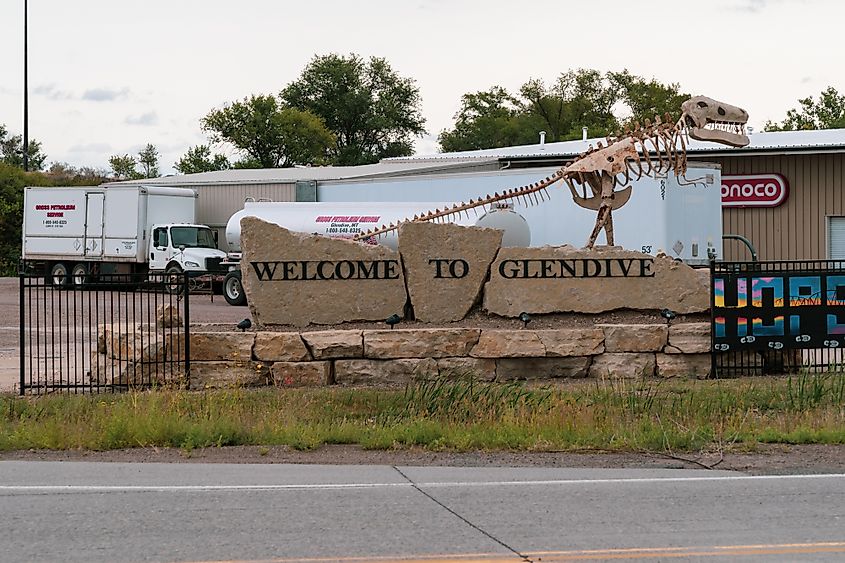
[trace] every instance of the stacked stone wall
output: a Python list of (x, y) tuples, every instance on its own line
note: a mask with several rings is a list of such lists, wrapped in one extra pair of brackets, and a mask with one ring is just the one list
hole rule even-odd
[(236, 386), (380, 386), (403, 385), (418, 377), (456, 377), (470, 374), (485, 381), (540, 380), (552, 381), (565, 378), (654, 378), (681, 377), (706, 378), (710, 375), (709, 323), (682, 323), (678, 324), (605, 324), (582, 328), (547, 329), (423, 328), (384, 330), (333, 330), (290, 332), (195, 332), (191, 334), (191, 364), (189, 388), (196, 389)]

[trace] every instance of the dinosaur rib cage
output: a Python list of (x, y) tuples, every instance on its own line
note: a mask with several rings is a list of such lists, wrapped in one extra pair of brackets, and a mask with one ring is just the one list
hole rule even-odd
[[(624, 170), (614, 176), (614, 187), (627, 185), (632, 181), (647, 176), (655, 177), (673, 172), (678, 176), (685, 175), (687, 167), (685, 133), (682, 126), (658, 122), (652, 125), (647, 122), (646, 127), (636, 129), (622, 137), (606, 139), (609, 146), (629, 137), (633, 139), (637, 157), (626, 159)], [(499, 203), (518, 202), (527, 207), (541, 203), (549, 197), (546, 190), (562, 178), (574, 193), (576, 185), (583, 188), (585, 198), (596, 197), (598, 193), (598, 183), (591, 184), (589, 179), (600, 180), (601, 172), (568, 172), (567, 167), (563, 167), (550, 176), (536, 183), (495, 193), (466, 203), (456, 204), (450, 208), (436, 209), (411, 218), (357, 234), (353, 239), (357, 241), (377, 237), (398, 229), (403, 222), (448, 222), (450, 217), (468, 215), (470, 211), (478, 215), (479, 211), (491, 210)], [(602, 143), (598, 149), (591, 147), (586, 153), (579, 155), (575, 162), (602, 148)], [(585, 193), (589, 184), (593, 194)]]
[[(606, 139), (609, 147), (620, 141), (629, 137), (633, 139), (637, 157), (625, 159), (625, 170), (614, 175), (614, 187), (624, 187), (644, 176), (657, 177), (673, 172), (677, 176), (685, 175), (687, 168), (686, 143), (685, 132), (680, 124), (674, 125), (657, 123), (652, 126), (648, 123), (645, 128), (638, 128), (624, 137)], [(573, 192), (576, 193), (576, 186), (582, 188), (585, 199), (598, 196), (601, 175), (600, 171), (590, 173), (578, 172), (567, 173), (564, 167), (563, 179)], [(597, 150), (592, 147), (585, 153), (581, 154), (575, 162), (603, 148), (599, 141)], [(588, 194), (586, 190), (588, 185), (592, 188), (592, 194)], [(589, 183), (590, 178), (597, 180), (593, 184)]]

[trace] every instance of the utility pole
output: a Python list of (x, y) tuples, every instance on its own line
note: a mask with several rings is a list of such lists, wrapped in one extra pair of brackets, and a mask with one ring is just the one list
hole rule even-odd
[(24, 28), (23, 32), (24, 36), (24, 75), (23, 96), (24, 100), (23, 109), (23, 167), (24, 171), (28, 171), (29, 159), (28, 148), (28, 52), (27, 21), (27, 8), (28, 0), (24, 0)]

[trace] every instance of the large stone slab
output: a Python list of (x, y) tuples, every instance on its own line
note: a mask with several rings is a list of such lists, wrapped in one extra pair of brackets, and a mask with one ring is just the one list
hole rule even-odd
[(500, 381), (509, 380), (527, 380), (561, 378), (580, 378), (587, 377), (591, 361), (591, 357), (581, 357), (533, 358), (509, 358), (496, 360), (496, 379)]
[(300, 334), (315, 360), (357, 358), (363, 357), (363, 343), (362, 330), (337, 330), (329, 331), (304, 332)]
[(679, 377), (704, 379), (709, 377), (711, 373), (711, 355), (706, 353), (702, 354), (672, 354), (656, 353), (657, 373), (658, 376), (666, 378)]
[(545, 357), (546, 351), (540, 338), (535, 331), (527, 330), (483, 329), (478, 341), (469, 354), (473, 357), (482, 358), (531, 357)]
[(404, 277), (398, 252), (383, 246), (372, 246), (355, 242), (293, 232), (253, 217), (246, 217), (241, 220), (242, 280), (253, 318), (259, 326), (282, 325), (335, 324), (354, 321), (380, 321), (394, 314), (402, 315), (407, 299)]
[(606, 353), (594, 357), (589, 369), (589, 378), (618, 378), (632, 379), (655, 376), (656, 360), (654, 353)]
[(584, 328), (556, 329), (539, 330), (535, 331), (545, 349), (547, 357), (564, 357), (597, 355), (605, 352), (604, 341), (604, 331), (600, 328), (592, 327)]
[(197, 362), (191, 364), (189, 383), (189, 389), (198, 390), (212, 388), (252, 387), (271, 385), (272, 379), (269, 366), (258, 362), (241, 362), (215, 361), (213, 362)]
[(401, 226), (398, 233), (398, 247), (405, 267), (408, 291), (416, 318), (424, 322), (449, 322), (461, 320), (478, 300), (491, 263), (501, 245), (503, 232), (495, 229), (423, 222), (408, 222)]
[(256, 334), (243, 332), (239, 333), (209, 332), (191, 332), (190, 337), (190, 355), (192, 361), (251, 361), (253, 344)]
[(374, 360), (370, 359), (335, 360), (335, 383), (341, 385), (393, 385), (406, 384), (418, 377), (436, 377), (439, 373), (437, 361), (433, 359), (421, 359)]
[(683, 353), (687, 354), (702, 353), (708, 353), (711, 349), (711, 325), (707, 322), (700, 322), (696, 323), (680, 323), (671, 325), (669, 329), (667, 353)]
[(311, 357), (299, 333), (295, 332), (258, 332), (255, 336), (255, 342), (253, 348), (253, 355), (256, 360), (277, 362), (281, 361), (296, 362), (308, 361)]
[(363, 330), (364, 352), (365, 357), (376, 359), (422, 358), (434, 358), (466, 356), (479, 339), (480, 329), (458, 328), (445, 328), (441, 329), (404, 329), (382, 330)]
[(439, 371), (439, 376), (451, 379), (459, 379), (469, 377), (477, 380), (488, 381), (494, 380), (496, 376), (496, 361), (493, 359), (489, 359), (465, 357), (452, 357), (448, 358), (440, 358), (436, 360)]
[(688, 266), (663, 255), (655, 257), (617, 247), (597, 247), (592, 250), (579, 249), (567, 245), (558, 247), (522, 248), (501, 248), (491, 268), (490, 280), (485, 284), (484, 307), (488, 312), (509, 317), (517, 317), (521, 313), (549, 313), (564, 312), (597, 313), (621, 309), (650, 310), (670, 309), (678, 313), (704, 312), (709, 308), (709, 280)]
[(610, 352), (661, 352), (667, 344), (669, 329), (665, 324), (658, 325), (654, 324), (604, 324), (599, 326), (605, 333), (605, 351)]
[(314, 361), (312, 362), (277, 362), (272, 365), (271, 372), (275, 385), (279, 387), (305, 387), (324, 386), (332, 383), (332, 365), (330, 361)]

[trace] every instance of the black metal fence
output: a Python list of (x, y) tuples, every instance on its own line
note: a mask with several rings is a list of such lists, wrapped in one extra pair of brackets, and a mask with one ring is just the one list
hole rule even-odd
[(812, 372), (845, 372), (845, 261), (831, 260), (806, 261), (711, 262), (711, 339), (714, 377)]
[(94, 393), (160, 385), (186, 385), (190, 369), (190, 337), (189, 280), (186, 274), (115, 274), (92, 281), (85, 279), (67, 279), (67, 284), (54, 285), (41, 276), (20, 275), (20, 373), (19, 388), (21, 394), (70, 393)]

